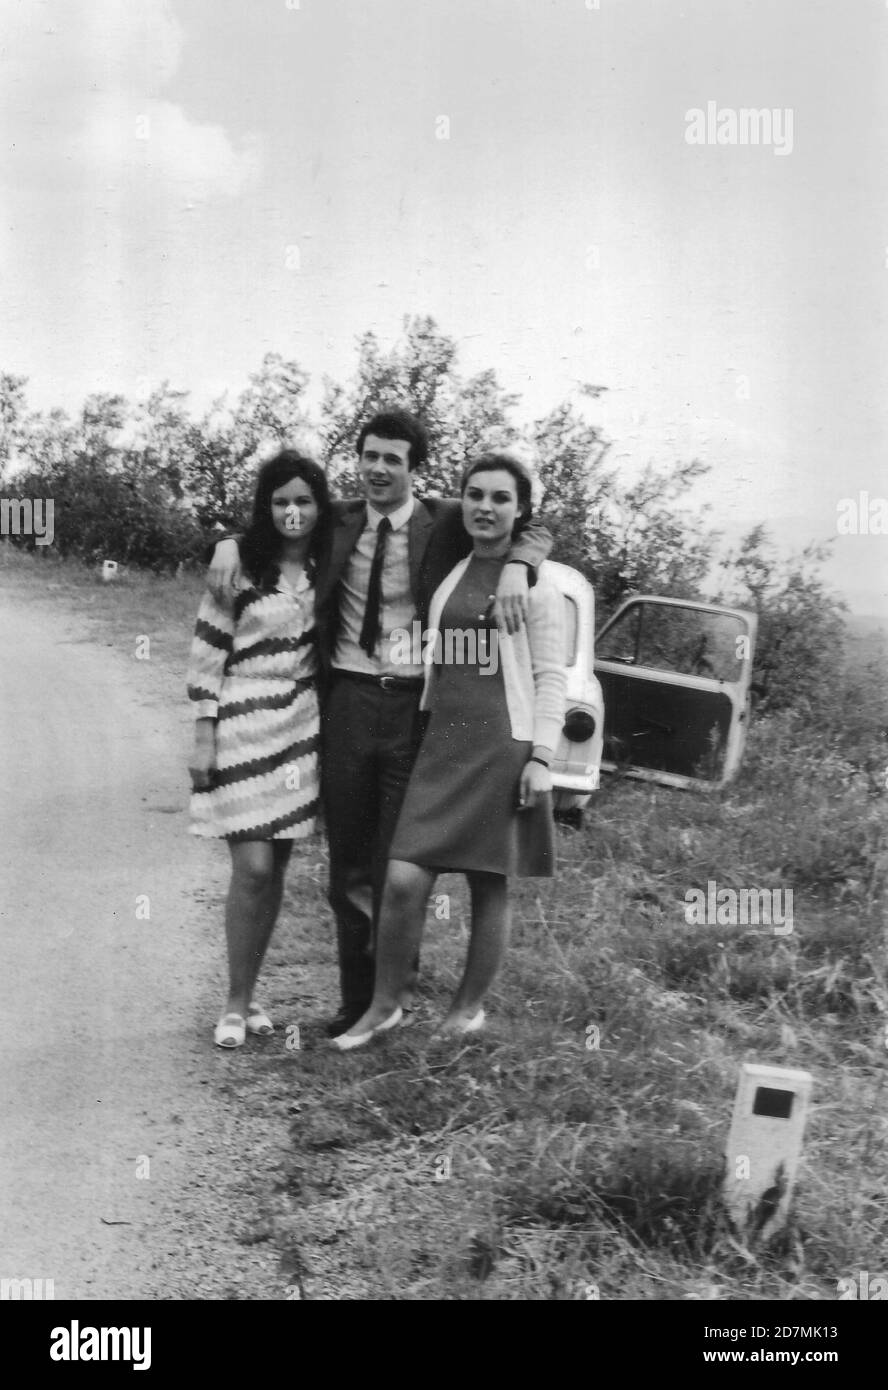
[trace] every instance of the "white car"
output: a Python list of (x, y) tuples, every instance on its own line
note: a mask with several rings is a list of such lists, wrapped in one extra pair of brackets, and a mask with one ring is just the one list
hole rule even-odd
[(592, 585), (578, 570), (555, 561), (546, 561), (546, 574), (563, 595), (565, 607), (567, 690), (565, 718), (560, 741), (551, 765), (553, 785), (553, 807), (558, 812), (581, 811), (598, 785), (603, 751), (604, 727), (604, 703), (602, 689), (594, 669), (595, 600)]

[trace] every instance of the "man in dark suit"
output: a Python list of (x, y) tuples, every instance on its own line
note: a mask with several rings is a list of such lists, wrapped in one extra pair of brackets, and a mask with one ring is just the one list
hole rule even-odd
[[(344, 1032), (366, 1011), (373, 994), (373, 943), (389, 849), (423, 729), (419, 707), (423, 670), (420, 661), (406, 662), (395, 632), (413, 633), (413, 621), (424, 614), (436, 586), (472, 546), (462, 524), (460, 502), (450, 499), (420, 500), (413, 495), (413, 476), (426, 460), (428, 447), (424, 426), (409, 412), (395, 408), (376, 415), (361, 429), (356, 446), (364, 499), (334, 502), (328, 562), (321, 567), (316, 593), (319, 652), (324, 678), (321, 770), (323, 799), (330, 852), (329, 900), (336, 918), (342, 1007), (327, 1029), (332, 1037)], [(531, 524), (517, 542), (500, 584), (493, 613), (512, 632), (524, 621), (528, 580), (552, 546), (547, 530)], [(211, 574), (220, 588), (229, 577), (232, 555), (221, 544)]]

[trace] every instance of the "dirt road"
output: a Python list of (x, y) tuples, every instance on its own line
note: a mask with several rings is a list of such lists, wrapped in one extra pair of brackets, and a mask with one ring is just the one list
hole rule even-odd
[(47, 602), (0, 590), (0, 948), (4, 986), (0, 1022), (0, 1279), (53, 1280), (54, 1298), (282, 1298), (285, 1290), (273, 1250), (249, 1240), (264, 1185), (261, 1168), (286, 1140), (283, 1125), (257, 1137), (223, 1096), (224, 1086), (241, 1059), (212, 1049), (210, 1034), (221, 996), (225, 962), (219, 908), (228, 875), (224, 848), (197, 843), (185, 834), (188, 715), (185, 700), (150, 677), (146, 665), (96, 641), (96, 633)]

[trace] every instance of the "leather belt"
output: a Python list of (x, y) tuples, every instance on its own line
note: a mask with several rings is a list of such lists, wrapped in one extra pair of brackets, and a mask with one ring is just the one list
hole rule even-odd
[(424, 679), (420, 677), (405, 677), (386, 674), (380, 675), (355, 671), (347, 669), (333, 667), (332, 672), (333, 676), (371, 685), (386, 691), (420, 691), (424, 685)]

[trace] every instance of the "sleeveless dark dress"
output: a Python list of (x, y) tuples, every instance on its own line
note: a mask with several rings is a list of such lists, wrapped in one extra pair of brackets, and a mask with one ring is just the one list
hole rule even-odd
[[(472, 556), (466, 571), (446, 602), (440, 621), (442, 639), (429, 723), (412, 773), (389, 854), (391, 858), (418, 864), (439, 871), (484, 871), (510, 876), (519, 872), (517, 823), (520, 776), (533, 748), (530, 742), (513, 739), (497, 647), (498, 632), (487, 612), (505, 560)], [(477, 657), (472, 661), (448, 659), (448, 629), (473, 632), (465, 647), (457, 640), (454, 649)]]

